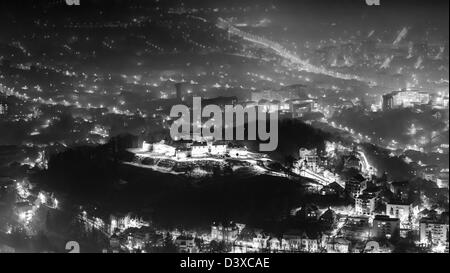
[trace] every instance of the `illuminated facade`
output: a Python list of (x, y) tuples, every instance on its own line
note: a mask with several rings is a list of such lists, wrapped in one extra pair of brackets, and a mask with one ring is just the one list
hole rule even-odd
[(175, 244), (181, 253), (195, 253), (199, 252), (198, 248), (195, 243), (195, 239), (192, 236), (182, 235), (178, 237), (177, 237), (175, 241)]
[(287, 251), (296, 252), (306, 252), (310, 253), (319, 252), (319, 250), (323, 248), (323, 242), (322, 237), (318, 234), (308, 234), (304, 232), (299, 233), (295, 231), (290, 231), (283, 235), (283, 240), (287, 241), (288, 247)]
[(8, 105), (5, 103), (0, 102), (0, 115), (6, 115), (8, 110)]
[(300, 168), (305, 168), (309, 169), (313, 171), (317, 171), (318, 168), (320, 163), (320, 160), (317, 154), (317, 150), (316, 149), (310, 150), (303, 148), (302, 147), (299, 151), (299, 158)]
[[(449, 235), (449, 230), (448, 213), (446, 219), (440, 219), (424, 218), (420, 220), (419, 231), (420, 238), (420, 242), (427, 245), (431, 245), (435, 246), (440, 245), (448, 245)], [(446, 217), (441, 217), (444, 218)]]
[(403, 203), (399, 202), (397, 203), (387, 203), (386, 206), (386, 215), (393, 218), (397, 218), (401, 221), (400, 222), (402, 228), (409, 228), (410, 225), (412, 220), (413, 214), (413, 209), (411, 204)]
[(113, 215), (111, 215), (110, 220), (109, 232), (110, 234), (114, 234), (116, 230), (117, 230), (121, 232), (129, 228), (138, 228), (147, 227), (150, 225), (149, 222), (145, 221), (141, 218), (133, 217), (129, 214), (126, 215), (122, 217), (118, 217)]
[(434, 107), (441, 108), (448, 108), (449, 106), (449, 98), (448, 93), (445, 95), (433, 95), (431, 100)]
[(227, 150), (227, 144), (220, 142), (215, 142), (217, 143), (213, 143), (210, 147), (210, 154), (215, 155), (222, 155), (226, 154)]
[(390, 218), (389, 216), (383, 215), (377, 215), (373, 221), (372, 233), (372, 237), (377, 238), (390, 238), (394, 236), (399, 236), (400, 232), (400, 220), (397, 218)]
[(142, 146), (142, 150), (145, 151), (150, 151), (151, 149), (151, 144), (144, 141)]
[(209, 152), (209, 148), (207, 144), (208, 143), (195, 143), (192, 145), (191, 156), (194, 157), (203, 157), (207, 156)]
[(358, 215), (372, 215), (375, 209), (375, 205), (376, 197), (368, 194), (364, 194), (357, 196), (355, 199), (355, 213)]
[(278, 252), (286, 250), (289, 248), (289, 243), (285, 239), (281, 239), (274, 237), (273, 237), (268, 241), (268, 245), (270, 252)]
[(175, 156), (175, 151), (176, 151), (175, 147), (173, 147), (169, 145), (164, 144), (164, 142), (160, 142), (162, 143), (156, 143), (152, 145), (152, 151), (155, 153), (164, 155), (169, 156)]
[(415, 91), (409, 90), (404, 90), (400, 91), (395, 91), (390, 93), (383, 96), (383, 110), (388, 110), (398, 108), (405, 108), (412, 107), (416, 105), (424, 105), (430, 103), (430, 94), (426, 92)]
[(230, 223), (224, 225), (221, 223), (218, 224), (214, 223), (211, 228), (211, 240), (219, 241), (223, 241), (229, 243), (234, 242), (237, 238), (239, 234), (239, 230), (238, 226), (234, 223), (230, 222)]

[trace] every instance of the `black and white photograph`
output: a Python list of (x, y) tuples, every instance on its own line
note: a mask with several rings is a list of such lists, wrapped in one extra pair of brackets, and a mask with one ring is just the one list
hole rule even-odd
[(382, 253), (386, 256), (407, 253), (434, 255), (449, 253), (449, 2), (444, 0), (95, 0), (1, 0), (0, 5), (0, 253), (98, 253), (102, 255), (133, 253), (149, 257), (168, 254), (180, 255), (173, 267), (205, 270), (255, 268), (265, 270), (275, 265), (272, 255), (306, 260), (309, 255), (326, 255), (325, 260), (337, 253), (344, 255)]

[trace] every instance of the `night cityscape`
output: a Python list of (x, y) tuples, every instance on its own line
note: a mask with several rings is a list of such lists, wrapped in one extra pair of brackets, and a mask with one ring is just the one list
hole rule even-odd
[(449, 1), (281, 0), (20, 0), (0, 2), (0, 253), (266, 253), (449, 253)]

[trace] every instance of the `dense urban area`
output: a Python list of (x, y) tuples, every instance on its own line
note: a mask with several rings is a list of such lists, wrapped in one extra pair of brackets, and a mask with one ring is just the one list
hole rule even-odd
[[(412, 6), (405, 15), (398, 6), (387, 4), (385, 9), (366, 6), (364, 1), (343, 1), (328, 7), (310, 1), (237, 1), (129, 0), (121, 1), (81, 0), (79, 6), (56, 0), (40, 1), (13, 1), (0, 3), (0, 252), (70, 252), (74, 242), (80, 252), (187, 253), (449, 253), (449, 56), (448, 1), (432, 7)], [(267, 114), (278, 111), (278, 147), (275, 151), (260, 152), (257, 140), (220, 140), (199, 135), (177, 139), (170, 138), (169, 129), (176, 118), (170, 115), (172, 106), (180, 104), (192, 107), (194, 97), (202, 97), (202, 105), (232, 106), (246, 110), (255, 107)], [(250, 121), (244, 125), (246, 131), (252, 125)]]

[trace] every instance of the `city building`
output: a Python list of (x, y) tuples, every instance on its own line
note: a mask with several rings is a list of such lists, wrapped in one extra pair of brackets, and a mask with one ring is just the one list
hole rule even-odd
[(294, 252), (306, 252), (311, 253), (318, 252), (323, 247), (323, 243), (322, 236), (318, 233), (311, 233), (313, 232), (308, 233), (304, 231), (296, 230), (290, 230), (283, 235), (283, 240), (285, 240), (288, 245), (287, 250)]
[(392, 218), (396, 218), (400, 220), (401, 227), (402, 229), (406, 229), (410, 227), (412, 221), (413, 213), (413, 207), (411, 203), (405, 202), (391, 202), (386, 204), (386, 215)]
[(364, 189), (365, 183), (366, 182), (365, 178), (360, 175), (352, 177), (351, 177), (346, 180), (345, 183), (345, 191), (350, 197), (355, 198), (359, 195), (361, 194)]
[(353, 154), (351, 155), (345, 159), (344, 163), (344, 167), (347, 169), (355, 169), (359, 171), (361, 171), (362, 167), (361, 160), (355, 155)]
[(402, 90), (400, 91), (395, 91), (388, 94), (383, 95), (382, 101), (382, 106), (384, 111), (392, 109), (401, 108), (407, 108), (419, 105), (429, 104), (430, 100), (430, 94), (426, 92), (422, 92), (414, 90)]
[(293, 165), (292, 171), (298, 175), (312, 179), (319, 183), (323, 186), (326, 186), (336, 181), (338, 178), (337, 174), (331, 172), (323, 168), (322, 167), (322, 162), (320, 158), (317, 153), (317, 149), (309, 150), (305, 148), (301, 148), (299, 151), (299, 159)]
[(291, 110), (293, 119), (294, 118), (303, 117), (306, 113), (316, 112), (318, 107), (317, 104), (314, 100), (293, 100), (289, 102), (289, 109)]
[(298, 90), (292, 90), (289, 89), (285, 90), (271, 90), (253, 91), (251, 94), (251, 101), (252, 101), (258, 102), (262, 100), (271, 101), (276, 100), (282, 102), (289, 100), (297, 100), (301, 98)]
[[(198, 85), (193, 82), (177, 82), (179, 83), (175, 83), (175, 87), (176, 99), (179, 101), (184, 101), (191, 97), (195, 90), (196, 92), (198, 88)], [(171, 83), (172, 82), (167, 83), (170, 85)]]
[(289, 245), (287, 241), (285, 239), (281, 238), (281, 239), (274, 236), (273, 236), (269, 239), (268, 243), (268, 247), (270, 252), (283, 252), (289, 249)]
[(4, 102), (0, 101), (0, 116), (3, 116), (7, 114), (8, 110), (8, 105)]
[(148, 227), (150, 225), (149, 222), (143, 220), (142, 218), (136, 217), (130, 214), (125, 214), (127, 215), (121, 215), (117, 216), (115, 215), (111, 215), (110, 218), (109, 233), (112, 234), (118, 231), (122, 232), (130, 228), (135, 228), (139, 229), (144, 227)]
[(197, 253), (200, 251), (199, 250), (195, 242), (195, 238), (191, 236), (185, 235), (181, 235), (176, 238), (174, 243), (175, 245), (181, 253)]
[(255, 229), (246, 227), (239, 233), (238, 237), (233, 245), (233, 252), (240, 253), (251, 253), (260, 252), (267, 248), (268, 240), (271, 238), (260, 229)]
[(449, 97), (447, 92), (447, 95), (437, 94), (432, 94), (431, 102), (432, 102), (433, 107), (441, 109), (444, 109), (449, 108)]
[(109, 242), (110, 246), (110, 248), (114, 251), (118, 251), (120, 249), (121, 243), (120, 245), (120, 240), (117, 234), (113, 234), (110, 238)]
[(370, 218), (367, 216), (348, 216), (345, 223), (341, 230), (342, 233), (344, 237), (345, 238), (352, 241), (361, 241), (365, 240), (369, 237), (370, 231), (370, 226), (369, 222)]
[(333, 182), (325, 186), (320, 190), (320, 194), (323, 195), (336, 195), (342, 197), (345, 195), (345, 188), (337, 182)]
[(309, 169), (315, 172), (316, 172), (320, 164), (320, 159), (317, 154), (317, 149), (309, 150), (305, 148), (301, 148), (299, 151), (299, 166), (302, 170), (304, 168)]
[(344, 238), (333, 238), (329, 240), (328, 240), (326, 245), (326, 249), (327, 253), (349, 253), (350, 249), (351, 242), (348, 240)]
[(181, 160), (188, 158), (188, 157), (197, 158), (212, 156), (224, 156), (228, 153), (232, 156), (233, 152), (241, 154), (245, 156), (247, 152), (241, 149), (232, 149), (228, 151), (228, 144), (224, 141), (216, 141), (214, 142), (210, 141), (194, 142), (190, 140), (180, 140), (171, 145), (166, 144), (162, 141), (151, 144), (145, 141), (142, 143), (141, 148), (134, 149), (134, 148), (128, 150), (135, 154), (140, 158), (144, 158), (154, 156), (163, 156), (172, 157)]
[(226, 224), (218, 223), (214, 223), (211, 227), (211, 240), (219, 241), (223, 241), (227, 243), (231, 243), (235, 241), (237, 238), (239, 234), (239, 230), (238, 226), (234, 223), (230, 222)]
[(327, 226), (330, 227), (334, 226), (337, 222), (338, 218), (336, 212), (329, 208), (319, 217), (319, 220)]
[(290, 88), (289, 87), (279, 90), (271, 90), (253, 91), (251, 94), (251, 102), (261, 107), (264, 112), (270, 112), (279, 110), (283, 111), (287, 113), (291, 113), (290, 116), (294, 118), (301, 117), (306, 113), (317, 111), (318, 107), (317, 102), (311, 99), (307, 99), (304, 95), (302, 97), (302, 88), (295, 88), (297, 87)]
[(431, 246), (438, 246), (440, 245), (448, 247), (449, 241), (449, 224), (448, 213), (444, 213), (438, 217), (428, 217), (420, 219), (419, 229), (420, 243)]
[(236, 106), (238, 104), (238, 100), (237, 97), (233, 96), (227, 97), (222, 96), (218, 97), (207, 99), (202, 100), (202, 104), (205, 105), (216, 105), (222, 108), (223, 110), (228, 105)]
[(192, 145), (191, 156), (194, 157), (204, 157), (208, 155), (209, 153), (209, 148), (207, 143), (205, 142), (197, 142)]
[(437, 175), (436, 179), (436, 183), (439, 188), (449, 188), (449, 173), (448, 169), (443, 171), (442, 171)]
[(230, 157), (237, 158), (247, 157), (249, 153), (250, 152), (245, 149), (241, 148), (233, 148), (229, 150), (228, 153)]
[(185, 159), (191, 155), (191, 148), (183, 147), (178, 147), (175, 152), (176, 154), (176, 158), (180, 160), (181, 159)]
[(397, 198), (402, 201), (407, 201), (409, 198), (409, 181), (401, 181), (399, 182), (394, 182), (390, 183), (390, 191), (393, 192), (396, 197)]
[(142, 251), (145, 247), (149, 241), (149, 233), (148, 233), (142, 229), (133, 228), (125, 230), (127, 234), (128, 233), (126, 246), (128, 250), (133, 251)]
[(143, 151), (147, 151), (147, 152), (151, 150), (152, 146), (151, 144), (146, 142), (145, 140), (142, 145), (142, 149)]
[(164, 141), (160, 141), (162, 142), (152, 144), (152, 152), (158, 154), (169, 156), (175, 156), (176, 148), (171, 146), (164, 143)]
[(400, 235), (400, 220), (397, 218), (391, 218), (387, 215), (378, 215), (374, 217), (373, 223), (371, 237), (376, 238), (390, 238), (395, 237)]
[(227, 151), (227, 143), (226, 143), (222, 141), (217, 141), (213, 143), (212, 144), (210, 147), (210, 154), (213, 155), (225, 155)]
[(355, 213), (358, 215), (372, 215), (375, 209), (376, 201), (376, 196), (366, 193), (361, 194), (363, 195), (358, 195), (355, 199)]
[(262, 111), (262, 112), (269, 113), (276, 112), (280, 110), (287, 110), (288, 108), (287, 104), (282, 103), (278, 100), (274, 100), (270, 101), (266, 100), (263, 99), (263, 100), (258, 101), (258, 109)]

